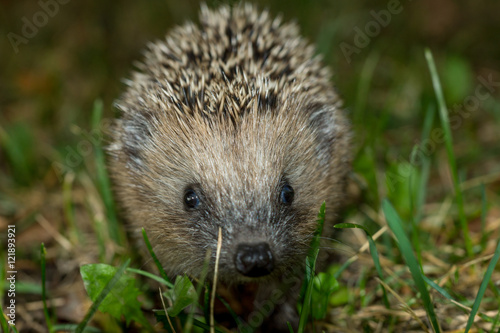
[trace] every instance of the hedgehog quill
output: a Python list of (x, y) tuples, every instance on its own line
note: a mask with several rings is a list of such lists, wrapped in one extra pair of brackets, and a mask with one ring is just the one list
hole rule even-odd
[[(210, 269), (213, 273), (219, 226), (223, 234), (218, 276), (220, 283), (228, 286), (257, 285), (255, 303), (264, 302), (279, 287), (283, 277), (291, 272), (301, 278), (319, 207), (325, 200), (329, 219), (333, 219), (345, 195), (344, 187), (346, 175), (350, 168), (349, 142), (350, 130), (338, 95), (330, 83), (331, 73), (314, 54), (314, 47), (299, 35), (297, 26), (271, 17), (268, 11), (260, 12), (251, 4), (241, 4), (233, 8), (223, 6), (215, 10), (202, 6), (199, 26), (189, 23), (175, 28), (162, 40), (148, 45), (142, 62), (126, 83), (128, 87), (116, 104), (122, 112), (113, 129), (109, 163), (117, 198), (132, 229), (137, 232), (144, 227), (165, 270), (171, 275), (184, 274), (195, 277), (200, 275), (207, 250), (212, 252)], [(262, 327), (262, 331), (288, 331), (287, 322), (297, 325), (296, 290), (289, 290), (284, 301), (275, 305)]]

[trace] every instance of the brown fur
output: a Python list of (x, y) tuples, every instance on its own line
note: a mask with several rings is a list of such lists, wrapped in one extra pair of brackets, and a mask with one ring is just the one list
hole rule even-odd
[[(214, 11), (203, 7), (200, 17), (201, 29), (190, 22), (169, 32), (165, 40), (148, 45), (143, 63), (127, 82), (128, 88), (116, 105), (124, 112), (113, 130), (113, 142), (110, 146), (110, 167), (116, 188), (116, 195), (124, 208), (128, 222), (134, 230), (146, 229), (155, 250), (169, 274), (199, 275), (208, 248), (215, 257), (218, 227), (222, 229), (223, 242), (219, 268), (220, 280), (224, 283), (265, 282), (265, 290), (274, 288), (285, 273), (301, 271), (316, 222), (317, 212), (322, 202), (326, 201), (329, 215), (333, 216), (344, 196), (344, 180), (349, 167), (348, 126), (343, 114), (340, 100), (330, 83), (330, 74), (293, 24), (281, 24), (279, 19), (271, 19), (267, 11), (259, 13), (252, 5), (241, 5), (234, 8), (224, 6)], [(268, 241), (277, 265), (270, 276), (258, 278), (248, 278), (235, 271), (233, 260), (235, 248), (239, 242)], [(183, 202), (184, 192), (190, 186), (201, 194), (202, 208), (195, 212), (185, 210)], [(284, 180), (296, 190), (293, 204), (285, 207), (278, 199)], [(273, 311), (275, 318), (290, 320), (293, 315), (293, 303)], [(262, 291), (262, 300), (269, 296), (269, 291)]]

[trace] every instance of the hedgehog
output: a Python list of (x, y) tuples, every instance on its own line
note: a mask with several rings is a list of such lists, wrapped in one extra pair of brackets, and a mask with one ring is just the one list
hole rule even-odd
[(218, 281), (221, 285), (236, 286), (255, 285), (255, 307), (268, 304), (262, 331), (288, 331), (287, 322), (297, 325), (296, 299), (310, 243), (317, 226), (317, 214), (322, 203), (326, 202), (328, 224), (335, 217), (345, 196), (345, 184), (350, 165), (349, 143), (350, 127), (339, 96), (331, 82), (331, 74), (311, 45), (301, 36), (296, 23), (283, 23), (280, 17), (272, 18), (267, 10), (258, 11), (254, 5), (242, 3), (233, 7), (225, 5), (213, 10), (202, 4), (199, 25), (189, 22), (170, 31), (164, 40), (148, 44), (142, 62), (125, 82), (127, 88), (115, 105), (122, 111), (112, 130), (109, 165), (117, 199), (123, 208), (125, 219), (133, 232), (144, 228), (162, 265), (169, 275), (186, 274), (193, 277), (201, 276), (207, 251), (211, 251), (208, 276), (214, 273), (219, 231), (222, 237), (218, 268)]

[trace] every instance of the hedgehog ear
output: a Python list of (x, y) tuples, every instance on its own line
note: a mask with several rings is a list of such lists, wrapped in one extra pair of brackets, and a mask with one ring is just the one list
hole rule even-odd
[(151, 126), (151, 115), (144, 112), (135, 112), (132, 116), (124, 117), (121, 122), (121, 127), (123, 132), (122, 141), (122, 148), (129, 161), (135, 166), (139, 167), (143, 166), (143, 151), (152, 137), (150, 126)]
[(320, 104), (312, 104), (307, 109), (309, 113), (309, 118), (310, 126), (313, 130), (316, 136), (317, 147), (316, 145), (317, 157), (322, 164), (329, 164), (334, 150), (334, 146), (338, 136), (339, 123), (337, 125), (335, 114), (336, 106)]

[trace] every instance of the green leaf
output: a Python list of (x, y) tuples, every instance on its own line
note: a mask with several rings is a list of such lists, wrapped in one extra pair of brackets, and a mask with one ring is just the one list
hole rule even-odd
[(325, 319), (329, 302), (330, 296), (339, 286), (338, 282), (332, 274), (323, 272), (319, 272), (317, 276), (314, 277), (313, 284), (312, 299), (311, 312), (314, 319)]
[(351, 296), (351, 292), (350, 291), (347, 287), (343, 286), (339, 286), (339, 288), (331, 294), (329, 301), (330, 306), (335, 307), (346, 305), (349, 301), (349, 297)]
[(167, 309), (169, 316), (177, 316), (183, 309), (192, 304), (197, 304), (198, 296), (194, 287), (190, 279), (186, 276), (177, 276), (174, 284), (174, 288), (166, 292), (166, 296), (172, 300), (172, 306)]
[[(103, 300), (98, 309), (103, 312), (108, 313), (120, 321), (122, 316), (126, 319), (127, 325), (133, 320), (148, 327), (149, 325), (141, 310), (141, 304), (136, 298), (142, 293), (135, 287), (135, 279), (125, 272), (119, 279), (109, 293)], [(101, 292), (117, 272), (117, 268), (104, 264), (91, 264), (82, 266), (80, 270), (84, 283), (85, 288), (90, 298), (95, 301)]]

